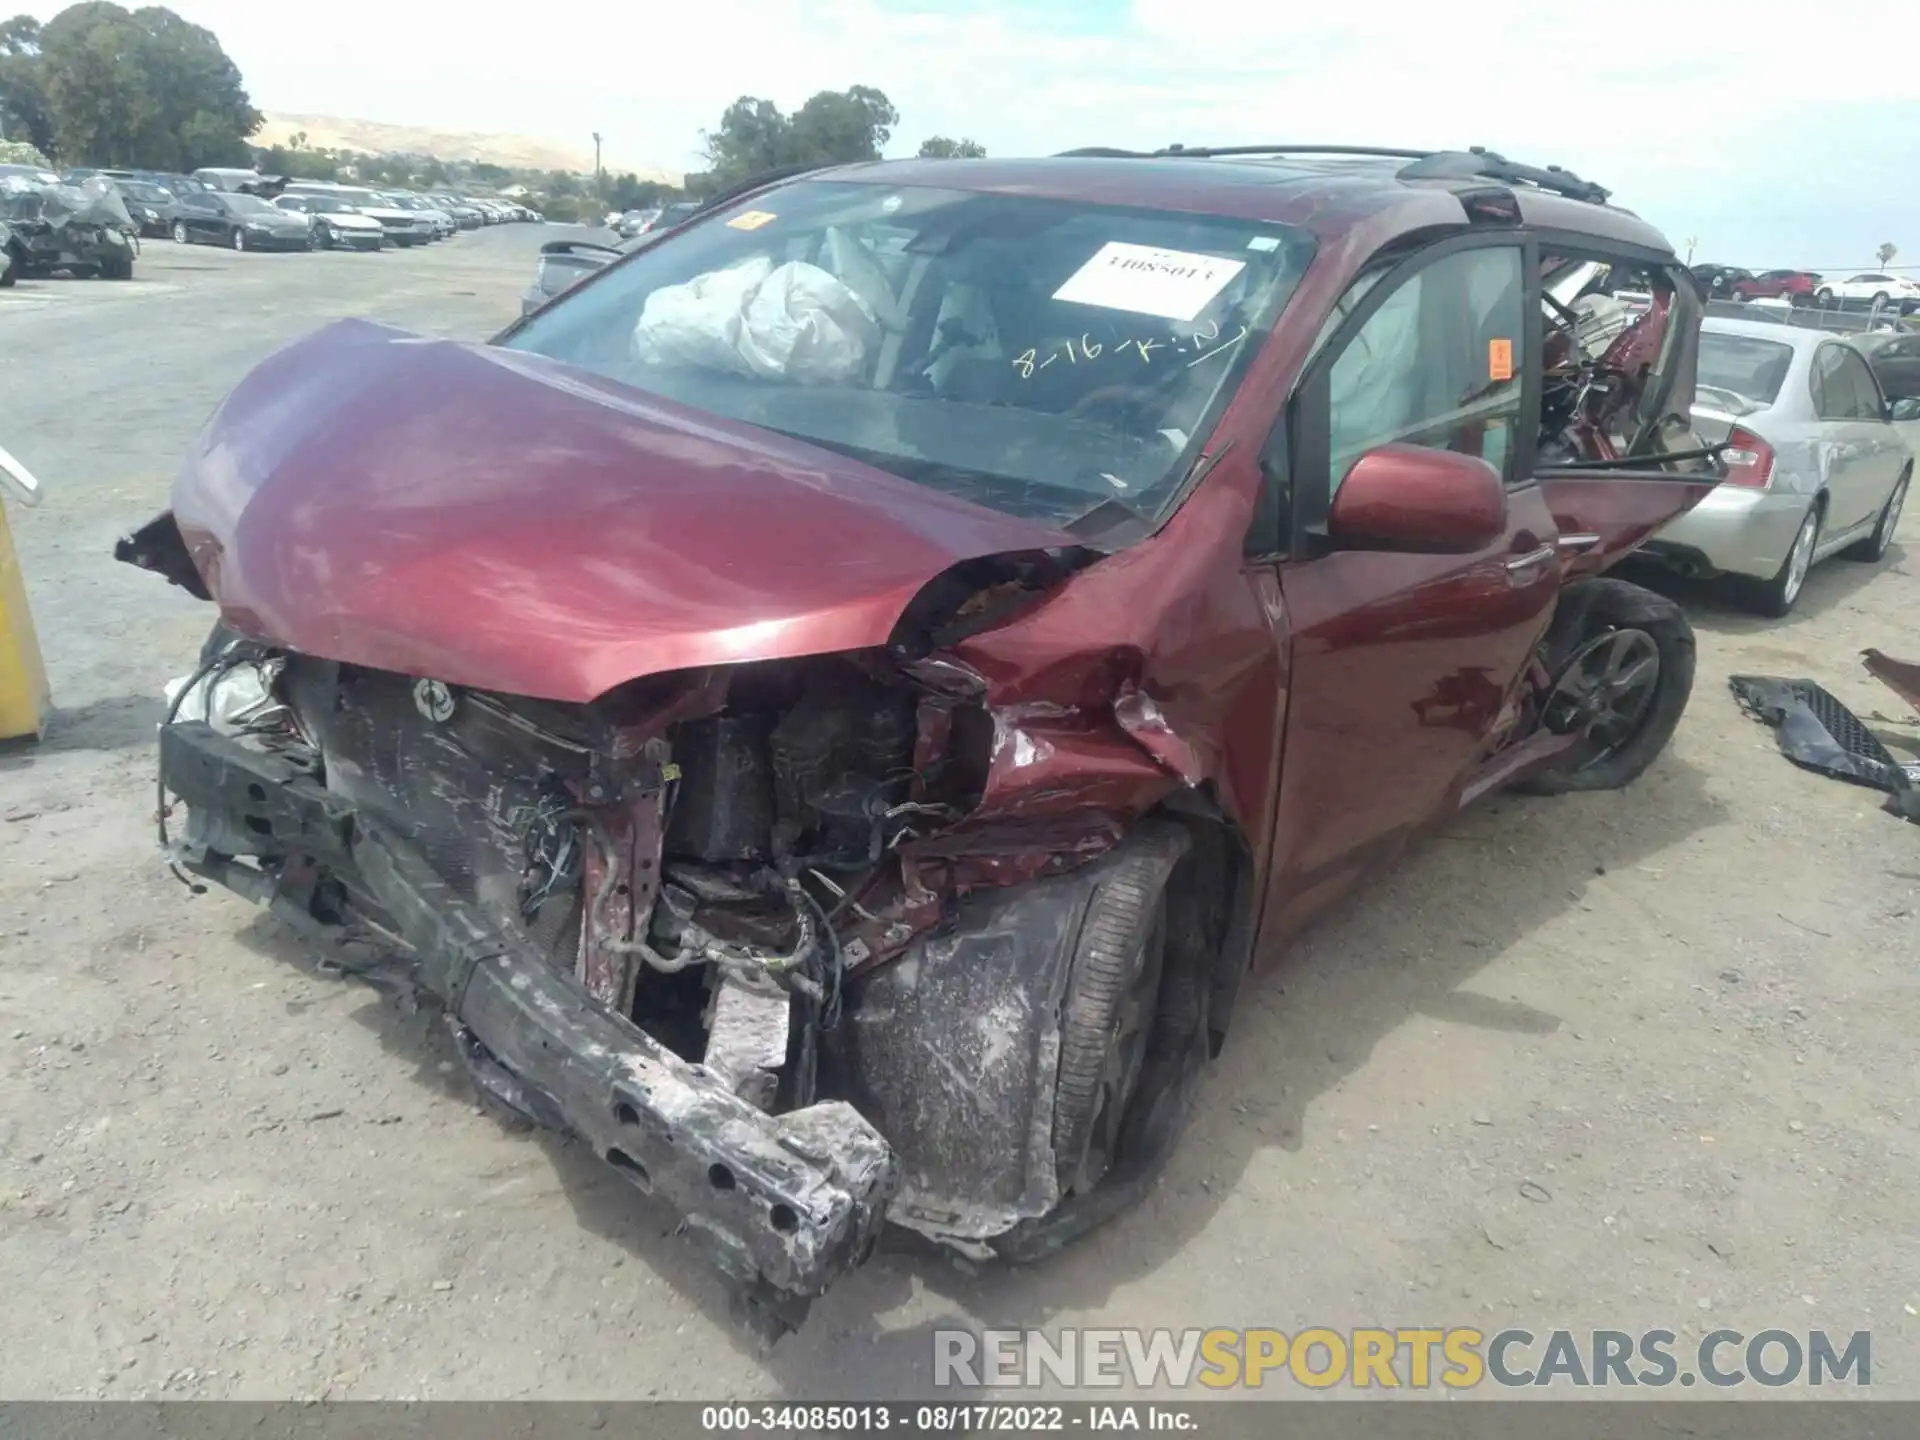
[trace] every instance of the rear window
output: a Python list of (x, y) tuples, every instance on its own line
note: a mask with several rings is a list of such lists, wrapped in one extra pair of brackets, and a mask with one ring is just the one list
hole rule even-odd
[[(1793, 348), (1787, 343), (1754, 337), (1706, 331), (1701, 336), (1697, 370), (1697, 389), (1727, 393), (1756, 406), (1771, 405), (1778, 397), (1793, 359)], [(1713, 404), (1715, 397), (1703, 394), (1699, 397), (1703, 403)]]
[(890, 472), (1001, 510), (1063, 525), (1112, 501), (1153, 517), (1177, 503), (1183, 477), (1313, 254), (1310, 236), (1272, 223), (999, 194), (810, 180), (768, 191), (661, 236), (534, 316), (502, 343), (600, 372), (637, 389), (846, 453)]

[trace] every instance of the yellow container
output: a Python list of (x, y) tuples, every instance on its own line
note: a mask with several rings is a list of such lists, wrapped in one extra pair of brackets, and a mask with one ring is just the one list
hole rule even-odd
[[(49, 687), (6, 514), (6, 505), (0, 502), (0, 741), (41, 736), (49, 704)], [(31, 504), (39, 499), (38, 485), (4, 449), (0, 449), (0, 493)]]

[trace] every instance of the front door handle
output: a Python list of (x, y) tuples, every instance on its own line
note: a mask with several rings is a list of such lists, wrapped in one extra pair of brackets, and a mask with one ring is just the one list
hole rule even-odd
[(1532, 550), (1509, 558), (1505, 563), (1507, 571), (1511, 574), (1517, 575), (1536, 569), (1549, 562), (1556, 556), (1557, 548), (1553, 543), (1543, 544)]

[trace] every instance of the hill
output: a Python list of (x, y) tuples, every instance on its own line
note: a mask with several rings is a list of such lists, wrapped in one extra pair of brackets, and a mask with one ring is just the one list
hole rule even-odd
[[(431, 156), (446, 161), (479, 161), (516, 169), (567, 170), (590, 174), (593, 167), (592, 149), (538, 137), (443, 130), (340, 117), (266, 112), (264, 127), (250, 139), (257, 146), (286, 145), (294, 134), (304, 132), (308, 149), (349, 150), (367, 154), (410, 154)], [(684, 177), (680, 173), (634, 165), (603, 153), (603, 166), (612, 173), (634, 172), (640, 179), (679, 185)]]

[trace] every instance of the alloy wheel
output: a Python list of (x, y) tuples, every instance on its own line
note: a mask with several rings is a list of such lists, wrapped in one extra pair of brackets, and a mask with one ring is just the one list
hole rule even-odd
[(1795, 601), (1809, 573), (1817, 541), (1819, 525), (1819, 513), (1817, 509), (1810, 512), (1796, 536), (1788, 560), (1788, 570), (1782, 598), (1790, 605)]
[(189, 238), (186, 226), (183, 221), (176, 220), (172, 227), (172, 235), (175, 242), (181, 244), (188, 243)]
[(231, 240), (232, 248), (236, 251), (244, 251), (246, 247), (244, 231), (237, 228), (232, 233)]
[(1651, 633), (1635, 628), (1619, 628), (1595, 637), (1571, 657), (1545, 702), (1544, 719), (1548, 729), (1560, 734), (1579, 733), (1592, 748), (1581, 768), (1600, 764), (1632, 740), (1649, 711), (1659, 686), (1661, 663), (1658, 645)]
[(1883, 552), (1890, 545), (1898, 527), (1910, 480), (1903, 478), (1899, 482), (1884, 511), (1875, 538), (1875, 548)]

